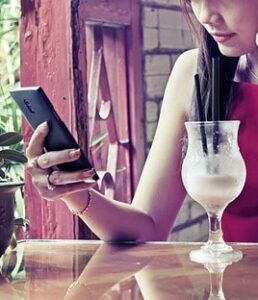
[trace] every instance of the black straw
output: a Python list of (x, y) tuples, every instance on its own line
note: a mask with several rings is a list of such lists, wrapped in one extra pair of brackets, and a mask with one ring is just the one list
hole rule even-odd
[[(213, 57), (212, 60), (212, 120), (216, 122), (220, 120), (220, 57)], [(218, 153), (219, 135), (219, 127), (217, 122), (216, 124), (214, 124), (213, 145), (213, 149), (214, 153)]]
[(220, 118), (220, 57), (212, 57), (212, 120), (214, 121), (218, 121)]
[[(195, 81), (196, 95), (198, 107), (199, 117), (200, 121), (203, 122), (205, 121), (205, 115), (202, 101), (201, 96), (200, 83), (199, 76), (197, 73), (194, 77)], [(208, 155), (208, 151), (207, 142), (205, 128), (203, 123), (200, 124), (200, 129), (201, 135), (203, 152)]]
[(204, 112), (203, 105), (201, 97), (200, 85), (199, 74), (195, 74), (194, 78), (195, 80), (196, 95), (198, 106), (199, 117), (200, 121), (204, 122), (205, 120), (205, 116)]

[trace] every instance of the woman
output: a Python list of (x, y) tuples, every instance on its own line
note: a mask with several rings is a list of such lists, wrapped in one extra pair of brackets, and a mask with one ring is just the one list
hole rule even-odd
[[(166, 88), (159, 122), (155, 137), (133, 200), (131, 205), (123, 203), (107, 198), (93, 189), (94, 183), (92, 182), (93, 170), (88, 170), (70, 173), (64, 173), (60, 171), (49, 172), (54, 165), (78, 159), (80, 151), (75, 149), (44, 153), (43, 148), (44, 140), (48, 132), (47, 124), (40, 125), (34, 133), (27, 150), (27, 155), (29, 160), (28, 167), (34, 183), (43, 197), (49, 200), (62, 199), (71, 211), (76, 214), (103, 240), (165, 240), (168, 236), (186, 193), (181, 180), (181, 171), (182, 149), (185, 132), (184, 122), (190, 119), (197, 120), (194, 97), (194, 76), (197, 71), (200, 75), (203, 97), (206, 101), (206, 115), (209, 120), (210, 112), (208, 103), (209, 95), (209, 66), (212, 55), (221, 56), (222, 64), (222, 79), (223, 87), (221, 119), (240, 119), (245, 121), (252, 111), (252, 122), (257, 123), (254, 111), (258, 107), (254, 100), (254, 92), (258, 93), (258, 87), (254, 84), (258, 82), (258, 58), (257, 38), (258, 24), (258, 0), (245, 1), (241, 0), (195, 0), (182, 2), (184, 6), (190, 5), (201, 26), (201, 48), (185, 52), (178, 59), (171, 74)], [(242, 153), (246, 161), (248, 174), (246, 187), (240, 197), (231, 204), (225, 213), (224, 224), (224, 229), (226, 233), (226, 240), (247, 241), (258, 241), (258, 237), (253, 228), (258, 225), (258, 198), (256, 202), (258, 175), (257, 154), (255, 162), (253, 158), (258, 144), (250, 139), (247, 144), (254, 143), (250, 150), (247, 146)], [(244, 145), (245, 139), (253, 132), (249, 130), (253, 123), (249, 123), (244, 127), (248, 129), (240, 132), (240, 149)], [(244, 109), (243, 102), (246, 92), (248, 103), (253, 103), (249, 111)], [(232, 80), (241, 82), (246, 81), (250, 83), (233, 83)], [(235, 230), (236, 223), (241, 225)]]

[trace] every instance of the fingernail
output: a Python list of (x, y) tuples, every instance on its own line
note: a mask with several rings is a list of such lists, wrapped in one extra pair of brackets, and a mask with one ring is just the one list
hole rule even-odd
[(91, 178), (88, 178), (86, 179), (82, 182), (89, 184), (96, 184), (96, 181), (95, 180)]
[(42, 123), (38, 126), (44, 130), (46, 130), (48, 128), (48, 124), (46, 120), (45, 122)]
[(85, 177), (89, 177), (95, 174), (95, 170), (94, 169), (90, 169), (88, 170), (83, 172), (83, 176)]
[(57, 184), (60, 183), (60, 172), (58, 171), (53, 171), (50, 176), (51, 176), (51, 181), (53, 184)]
[(73, 151), (72, 149), (69, 153), (69, 156), (72, 158), (80, 157), (81, 153), (81, 150), (79, 149), (75, 149)]

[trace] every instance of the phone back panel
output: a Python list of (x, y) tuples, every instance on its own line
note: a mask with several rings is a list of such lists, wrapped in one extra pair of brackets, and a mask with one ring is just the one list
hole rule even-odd
[[(30, 87), (26, 88), (20, 88), (10, 91), (10, 93), (21, 110), (24, 116), (34, 130), (40, 124), (47, 121), (49, 128), (49, 133), (45, 141), (45, 147), (47, 151), (57, 151), (67, 149), (75, 149), (80, 148), (76, 141), (73, 137), (68, 129), (62, 121), (56, 112), (52, 104), (44, 92), (41, 87)], [(81, 157), (76, 161), (69, 163), (62, 164), (58, 166), (61, 170), (78, 170), (92, 168), (91, 164), (83, 153), (82, 153)]]

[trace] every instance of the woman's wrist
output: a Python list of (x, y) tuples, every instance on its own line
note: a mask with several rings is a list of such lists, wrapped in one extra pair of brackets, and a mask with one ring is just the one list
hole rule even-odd
[(71, 213), (77, 216), (80, 216), (87, 212), (89, 210), (92, 200), (92, 194), (90, 190), (86, 191), (88, 192), (88, 198), (86, 202), (84, 207), (82, 209), (70, 208), (69, 209)]
[(89, 209), (91, 205), (92, 201), (92, 193), (90, 189), (89, 190), (78, 192), (70, 195), (62, 199), (65, 203), (72, 214), (79, 216), (80, 216), (87, 212)]

